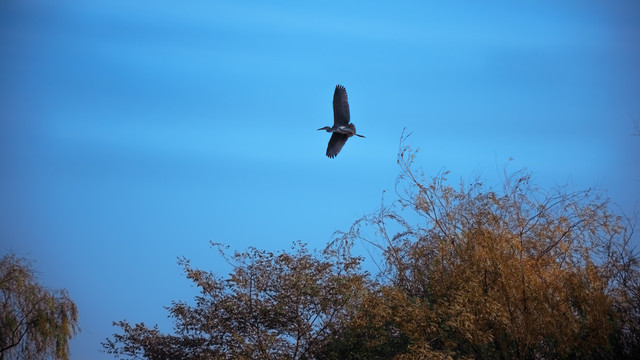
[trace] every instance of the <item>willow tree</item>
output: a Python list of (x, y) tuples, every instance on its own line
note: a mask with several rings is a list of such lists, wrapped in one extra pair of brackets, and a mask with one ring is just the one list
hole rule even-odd
[(48, 358), (69, 359), (69, 340), (75, 333), (77, 329), (77, 308), (65, 290), (48, 290), (41, 286), (36, 280), (29, 263), (24, 259), (18, 258), (13, 255), (5, 255), (0, 261), (0, 359), (44, 359)]
[[(327, 347), (330, 357), (348, 359), (424, 359), (473, 358), (477, 359), (622, 358), (637, 358), (640, 347), (640, 309), (638, 260), (629, 247), (633, 226), (625, 219), (612, 212), (608, 203), (597, 191), (567, 191), (563, 187), (545, 192), (535, 187), (529, 173), (517, 173), (504, 179), (504, 185), (497, 191), (478, 181), (456, 187), (450, 186), (444, 173), (429, 179), (415, 169), (414, 163), (417, 152), (408, 147), (402, 147), (397, 161), (402, 171), (397, 186), (400, 199), (394, 206), (382, 208), (377, 212), (360, 220), (332, 245), (350, 247), (360, 242), (380, 248), (383, 257), (379, 287), (363, 300), (360, 310), (342, 330), (342, 335)], [(377, 237), (365, 236), (362, 229), (372, 226), (376, 229)]]

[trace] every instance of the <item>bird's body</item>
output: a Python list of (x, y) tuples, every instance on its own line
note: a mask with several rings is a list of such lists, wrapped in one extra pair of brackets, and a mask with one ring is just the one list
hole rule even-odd
[(326, 126), (317, 130), (324, 130), (332, 133), (327, 149), (326, 155), (330, 158), (336, 157), (350, 136), (365, 137), (356, 133), (356, 129), (354, 124), (350, 123), (350, 116), (348, 100), (346, 90), (342, 85), (337, 85), (335, 89), (333, 101), (334, 119), (334, 124), (332, 127)]

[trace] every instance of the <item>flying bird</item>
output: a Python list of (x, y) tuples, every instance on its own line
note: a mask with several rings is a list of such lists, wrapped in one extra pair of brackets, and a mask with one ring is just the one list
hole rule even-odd
[(317, 130), (325, 130), (328, 132), (332, 133), (327, 149), (326, 154), (329, 158), (333, 158), (337, 156), (348, 139), (350, 137), (355, 135), (364, 138), (365, 136), (356, 133), (356, 129), (354, 124), (350, 123), (350, 114), (347, 93), (345, 87), (341, 85), (337, 85), (335, 89), (333, 100), (334, 122), (333, 127), (326, 126)]

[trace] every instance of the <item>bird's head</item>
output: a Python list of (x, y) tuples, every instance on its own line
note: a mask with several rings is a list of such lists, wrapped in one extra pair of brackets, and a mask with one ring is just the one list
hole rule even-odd
[(326, 130), (327, 132), (331, 132), (331, 127), (327, 126), (323, 127), (319, 129), (316, 130)]

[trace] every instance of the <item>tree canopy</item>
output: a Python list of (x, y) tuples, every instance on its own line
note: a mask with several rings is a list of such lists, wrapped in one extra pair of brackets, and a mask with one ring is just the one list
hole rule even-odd
[(74, 336), (77, 329), (77, 307), (65, 290), (48, 290), (41, 286), (36, 280), (30, 265), (25, 259), (18, 258), (13, 255), (4, 255), (0, 261), (0, 359), (45, 359), (49, 358), (64, 359), (69, 359), (69, 339)]
[[(356, 239), (374, 245), (383, 251), (384, 265), (376, 292), (364, 301), (360, 311), (347, 326), (349, 336), (342, 336), (334, 347), (341, 358), (371, 358), (353, 356), (352, 344), (360, 344), (359, 352), (375, 349), (393, 339), (407, 345), (393, 354), (402, 359), (434, 358), (517, 359), (563, 358), (636, 358), (640, 347), (640, 309), (638, 260), (628, 245), (634, 226), (624, 218), (613, 213), (601, 193), (591, 190), (567, 192), (563, 187), (546, 193), (534, 187), (529, 173), (523, 172), (506, 177), (501, 192), (494, 191), (478, 180), (455, 188), (447, 184), (446, 173), (428, 179), (412, 170), (416, 152), (405, 146), (397, 159), (402, 171), (399, 178), (400, 208), (419, 219), (417, 225), (412, 225), (395, 210), (383, 207), (378, 212), (359, 221), (340, 240), (350, 247)], [(360, 235), (361, 226), (373, 226), (379, 235), (375, 240)], [(401, 229), (392, 235), (386, 230), (391, 227)]]
[(110, 353), (138, 358), (155, 359), (179, 358), (184, 359), (310, 359), (323, 347), (328, 337), (336, 332), (339, 326), (349, 320), (361, 297), (360, 292), (366, 277), (358, 272), (360, 259), (346, 256), (335, 251), (326, 251), (321, 254), (310, 254), (304, 244), (296, 243), (290, 252), (273, 253), (253, 248), (230, 255), (218, 244), (214, 244), (235, 268), (228, 278), (217, 277), (214, 273), (193, 268), (187, 259), (180, 259), (186, 275), (201, 290), (193, 305), (180, 301), (175, 302), (167, 309), (176, 322), (174, 335), (161, 334), (157, 328), (149, 328), (142, 324), (132, 326), (125, 321), (114, 323), (124, 331), (103, 343), (105, 348)]
[[(396, 187), (400, 199), (355, 222), (349, 231), (339, 234), (322, 252), (314, 253), (298, 242), (289, 252), (273, 253), (254, 248), (229, 255), (228, 250), (216, 245), (235, 269), (226, 278), (192, 267), (187, 259), (180, 259), (186, 275), (201, 291), (192, 304), (177, 300), (168, 309), (175, 322), (174, 334), (163, 334), (155, 327), (121, 321), (114, 324), (122, 330), (103, 344), (108, 353), (134, 358), (233, 359), (463, 359), (611, 359), (640, 357), (640, 282), (638, 258), (629, 246), (634, 224), (612, 211), (607, 199), (598, 190), (570, 191), (563, 187), (544, 192), (534, 186), (530, 173), (518, 172), (506, 177), (498, 191), (479, 180), (453, 187), (446, 178), (447, 172), (428, 178), (415, 169), (416, 152), (407, 146), (401, 148), (397, 159), (401, 170)], [(353, 248), (362, 245), (377, 247), (379, 271), (374, 277), (361, 269), (362, 258), (352, 255)]]

